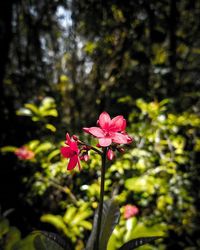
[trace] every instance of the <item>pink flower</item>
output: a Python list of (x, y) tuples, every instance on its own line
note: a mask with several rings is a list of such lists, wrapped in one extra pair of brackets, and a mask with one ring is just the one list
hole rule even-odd
[(29, 160), (33, 158), (34, 158), (35, 155), (33, 151), (29, 150), (26, 146), (23, 146), (21, 147), (17, 149), (16, 149), (15, 153), (19, 159), (24, 160)]
[(137, 207), (133, 205), (126, 205), (124, 208), (124, 217), (125, 219), (129, 219), (129, 218), (133, 217), (139, 213), (139, 211), (138, 207)]
[(79, 171), (81, 168), (79, 156), (79, 151), (77, 142), (71, 139), (68, 133), (66, 135), (66, 142), (65, 142), (67, 146), (65, 146), (61, 148), (61, 155), (62, 153), (63, 157), (68, 158), (70, 159), (68, 165), (67, 170), (71, 170), (75, 168), (78, 163)]
[(123, 116), (120, 115), (115, 117), (112, 120), (107, 112), (103, 112), (99, 117), (99, 119), (96, 123), (100, 126), (98, 127), (94, 127), (86, 128), (82, 129), (87, 133), (91, 134), (99, 139), (99, 144), (101, 147), (105, 147), (109, 146), (113, 141), (113, 143), (122, 144), (127, 144), (132, 142), (132, 140), (130, 136), (125, 132), (126, 126), (126, 121)]
[(114, 150), (108, 149), (107, 154), (107, 159), (112, 161), (115, 156), (114, 152), (112, 151)]

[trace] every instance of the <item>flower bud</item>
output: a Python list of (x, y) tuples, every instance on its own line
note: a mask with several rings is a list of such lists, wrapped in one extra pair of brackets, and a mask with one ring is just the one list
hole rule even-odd
[(122, 147), (117, 147), (118, 152), (123, 153), (125, 152), (125, 149)]
[(80, 160), (87, 162), (89, 159), (89, 155), (86, 153), (85, 153), (80, 156)]
[(109, 149), (108, 148), (107, 155), (107, 159), (109, 160), (113, 160), (113, 159), (115, 156), (113, 150)]
[(74, 141), (78, 141), (78, 137), (75, 135), (72, 136), (72, 137)]
[(82, 150), (86, 150), (87, 151), (91, 149), (91, 146), (87, 145), (83, 145), (82, 148)]
[(86, 163), (89, 159), (89, 155), (88, 154), (84, 154), (83, 157), (83, 159)]

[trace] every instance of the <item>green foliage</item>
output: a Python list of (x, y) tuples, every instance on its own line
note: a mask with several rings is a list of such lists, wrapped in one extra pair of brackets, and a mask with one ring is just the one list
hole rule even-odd
[(46, 249), (53, 250), (69, 250), (69, 248), (66, 248), (65, 245), (61, 244), (61, 242), (58, 235), (57, 237), (57, 235), (40, 231), (36, 231), (27, 236), (27, 237), (16, 244), (14, 246), (12, 249), (13, 250), (28, 250), (26, 249), (35, 250), (48, 250)]
[[(30, 161), (12, 161), (1, 162), (1, 189), (4, 190), (4, 184), (11, 183), (10, 193), (6, 190), (8, 206), (13, 199), (12, 195), (33, 207), (37, 214), (45, 213), (63, 215), (71, 203), (78, 209), (77, 201), (84, 201), (92, 210), (96, 208), (99, 196), (99, 158), (93, 154), (87, 165), (83, 163), (81, 173), (76, 170), (71, 173), (66, 172), (67, 159), (60, 159), (59, 152), (66, 131), (75, 133), (86, 125), (93, 124), (99, 112), (104, 109), (113, 114), (123, 114), (129, 118), (129, 126), (135, 145), (129, 147), (123, 156), (116, 155), (121, 159), (112, 162), (106, 172), (106, 194), (109, 198), (111, 192), (115, 194), (121, 208), (128, 203), (137, 205), (140, 211), (134, 223), (151, 229), (163, 225), (175, 236), (176, 240), (163, 243), (162, 248), (200, 248), (195, 238), (199, 233), (198, 221), (199, 214), (198, 209), (200, 194), (197, 188), (200, 182), (198, 161), (200, 149), (199, 128), (200, 124), (199, 113), (199, 67), (200, 41), (197, 37), (199, 29), (200, 1), (153, 1), (138, 0), (125, 2), (109, 0), (102, 4), (98, 0), (78, 1), (18, 1), (10, 0), (1, 9), (3, 13), (0, 18), (2, 30), (1, 48), (2, 62), (0, 66), (1, 98), (1, 153), (14, 152), (20, 144), (26, 144), (35, 154), (35, 158)], [(117, 239), (121, 245), (125, 242), (122, 233), (126, 226), (126, 220), (121, 216), (121, 226), (114, 231), (120, 235)], [(23, 192), (14, 195), (15, 180), (23, 182), (19, 188)], [(79, 248), (84, 247), (82, 241), (76, 243)], [(35, 123), (31, 126), (27, 116)], [(149, 246), (141, 249), (153, 249)], [(12, 143), (14, 146), (4, 146)], [(155, 245), (154, 250), (160, 248)], [(28, 216), (25, 211), (23, 216)], [(88, 137), (82, 137), (87, 141)]]
[(150, 225), (146, 225), (147, 221), (145, 221), (145, 218), (141, 219), (141, 221), (140, 221), (135, 217), (129, 218), (129, 219), (125, 221), (122, 216), (119, 225), (117, 225), (108, 243), (108, 249), (111, 250), (116, 250), (124, 244), (125, 244), (133, 239), (144, 237), (152, 237), (156, 236), (157, 237), (161, 237), (165, 235), (166, 233), (167, 225), (163, 223), (163, 224), (159, 223), (159, 224)]
[(74, 242), (77, 242), (77, 238), (83, 238), (83, 230), (91, 230), (92, 226), (91, 221), (90, 223), (87, 219), (91, 216), (92, 212), (87, 203), (79, 202), (79, 207), (71, 206), (68, 207), (64, 215), (62, 216), (58, 215), (46, 214), (41, 217), (41, 221), (44, 222), (49, 223), (56, 227), (59, 230), (66, 236)]
[[(27, 116), (31, 117), (32, 121), (37, 122), (47, 122), (47, 117), (56, 117), (58, 116), (58, 112), (57, 112), (55, 100), (51, 97), (45, 97), (41, 102), (39, 106), (36, 105), (32, 103), (26, 103), (23, 108), (21, 108), (15, 113), (20, 116)], [(55, 126), (49, 123), (45, 124), (45, 127), (53, 132), (57, 131), (56, 130)]]
[(16, 227), (10, 226), (9, 220), (4, 216), (0, 216), (0, 249), (9, 250), (14, 250), (14, 246), (17, 245), (15, 244), (21, 240), (21, 233)]
[(26, 249), (35, 250), (48, 250), (46, 249), (53, 250), (70, 250), (64, 240), (57, 235), (53, 233), (48, 233), (44, 231), (35, 231), (33, 232), (23, 239), (21, 237), (21, 232), (16, 227), (10, 226), (8, 219), (2, 216), (0, 219), (0, 248), (6, 250), (28, 250)]
[[(134, 144), (126, 148), (126, 152), (121, 155), (116, 152), (117, 160), (112, 162), (106, 169), (105, 195), (109, 198), (112, 191), (121, 208), (121, 216), (119, 224), (115, 228), (110, 238), (109, 237), (118, 216), (117, 207), (108, 206), (104, 212), (110, 214), (105, 221), (105, 227), (102, 232), (101, 248), (104, 249), (108, 242), (108, 250), (116, 250), (127, 242), (141, 237), (166, 236), (169, 229), (177, 234), (191, 234), (195, 228), (193, 221), (197, 213), (194, 204), (194, 198), (191, 192), (191, 182), (194, 160), (191, 149), (195, 152), (199, 152), (199, 140), (196, 135), (200, 122), (200, 118), (194, 113), (186, 111), (182, 113), (176, 114), (169, 111), (170, 101), (166, 99), (162, 101), (146, 102), (140, 98), (136, 102), (136, 107), (129, 117), (129, 133), (134, 137)], [(34, 159), (31, 163), (31, 177), (23, 176), (23, 183), (29, 188), (26, 196), (27, 202), (33, 206), (38, 198), (41, 197), (41, 211), (45, 200), (48, 204), (48, 212), (41, 216), (41, 221), (52, 225), (67, 238), (79, 249), (83, 249), (89, 233), (92, 228), (92, 214), (97, 205), (100, 185), (99, 180), (99, 168), (100, 157), (91, 151), (89, 163), (82, 163), (82, 171), (75, 170), (70, 173), (66, 171), (67, 160), (60, 157), (60, 147), (63, 143), (43, 137), (38, 140), (31, 140), (25, 145), (36, 154)], [(123, 216), (125, 204), (135, 204), (139, 210), (139, 214), (131, 218), (127, 219)], [(140, 249), (166, 249), (166, 242), (153, 246), (149, 244)], [(95, 227), (93, 227), (92, 235), (87, 246), (90, 247), (95, 237)], [(5, 152), (11, 151), (16, 147), (5, 147)], [(61, 212), (55, 214), (55, 209)], [(129, 98), (131, 103), (135, 102)], [(82, 139), (87, 141), (88, 137)]]

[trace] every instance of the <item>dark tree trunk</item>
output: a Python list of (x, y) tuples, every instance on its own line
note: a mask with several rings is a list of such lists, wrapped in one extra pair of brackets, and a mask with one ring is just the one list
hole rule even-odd
[(8, 59), (9, 48), (11, 40), (12, 28), (12, 8), (13, 2), (12, 0), (9, 0), (5, 1), (0, 1), (0, 56), (0, 96), (2, 101), (3, 89), (3, 81), (5, 73), (6, 64)]
[(169, 96), (173, 96), (172, 97), (177, 95), (177, 91), (176, 78), (176, 45), (177, 47), (176, 40), (176, 35), (177, 17), (177, 13), (178, 15), (176, 1), (172, 0), (170, 0), (170, 5), (169, 24), (169, 58), (170, 68), (171, 70), (170, 81), (168, 89)]

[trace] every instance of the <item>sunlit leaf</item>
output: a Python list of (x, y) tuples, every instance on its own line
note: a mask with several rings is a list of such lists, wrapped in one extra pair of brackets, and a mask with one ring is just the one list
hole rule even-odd
[(36, 154), (42, 152), (43, 151), (47, 151), (52, 148), (53, 145), (49, 142), (43, 142), (45, 143), (41, 143), (37, 148), (35, 151)]
[(24, 105), (24, 107), (32, 111), (33, 113), (38, 115), (39, 113), (39, 111), (36, 105), (29, 103), (28, 103)]
[(57, 229), (61, 230), (67, 235), (69, 234), (68, 230), (61, 216), (58, 215), (46, 214), (42, 216), (41, 216), (40, 220), (43, 222), (49, 223), (55, 226)]
[(131, 250), (136, 248), (145, 244), (150, 243), (158, 239), (163, 238), (158, 236), (154, 237), (144, 237), (131, 240), (123, 245), (123, 246), (118, 249), (119, 250)]
[(1, 148), (0, 147), (0, 152), (4, 153), (11, 152), (15, 152), (17, 148), (18, 147), (10, 146), (6, 146)]
[(45, 127), (53, 132), (56, 132), (56, 127), (54, 125), (50, 124), (46, 124)]

